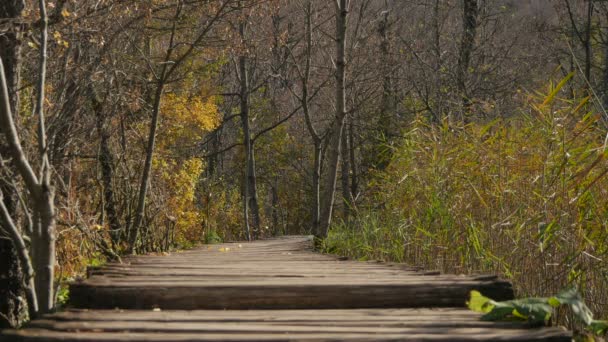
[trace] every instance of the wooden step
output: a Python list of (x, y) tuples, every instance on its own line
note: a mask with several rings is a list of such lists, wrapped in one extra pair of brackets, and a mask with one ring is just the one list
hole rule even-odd
[(462, 276), (420, 272), (418, 268), (402, 265), (373, 262), (346, 261), (334, 256), (316, 253), (311, 250), (311, 239), (307, 237), (291, 237), (248, 243), (240, 243), (206, 246), (168, 256), (141, 256), (128, 258), (124, 264), (112, 264), (90, 270), (90, 278), (70, 285), (70, 305), (77, 308), (112, 309), (148, 309), (157, 308), (177, 310), (212, 309), (313, 309), (463, 307), (471, 290), (477, 290), (494, 299), (505, 300), (513, 298), (513, 291), (510, 283), (491, 276)]
[(462, 309), (361, 309), (357, 310), (302, 310), (220, 311), (69, 311), (46, 316), (33, 322), (24, 330), (5, 332), (4, 340), (17, 342), (54, 341), (72, 342), (81, 341), (297, 341), (483, 341), (571, 341), (571, 334), (561, 329), (551, 328), (530, 328), (524, 324), (511, 322), (495, 323), (480, 321), (478, 314)]
[(512, 284), (493, 276), (442, 275), (434, 271), (421, 271), (419, 267), (379, 262), (358, 262), (312, 252), (309, 237), (286, 237), (264, 241), (206, 246), (166, 256), (139, 256), (126, 258), (124, 263), (91, 268), (88, 279), (74, 283), (70, 288), (70, 305), (79, 309), (47, 315), (30, 323), (25, 329), (4, 331), (0, 336), (0, 341), (61, 341), (65, 342), (90, 341), (435, 341), (572, 341), (571, 333), (557, 328), (534, 328), (521, 323), (507, 322), (482, 322), (478, 314), (464, 308), (469, 292), (474, 289), (499, 301), (513, 298)]

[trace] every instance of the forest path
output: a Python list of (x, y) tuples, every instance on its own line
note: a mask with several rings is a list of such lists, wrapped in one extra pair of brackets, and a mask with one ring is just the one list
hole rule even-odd
[(523, 324), (507, 322), (495, 323), (479, 321), (479, 314), (467, 310), (464, 306), (469, 292), (475, 289), (490, 297), (500, 300), (512, 298), (513, 292), (510, 284), (493, 276), (467, 276), (443, 275), (397, 264), (352, 261), (312, 252), (310, 237), (293, 236), (254, 242), (231, 243), (205, 246), (167, 256), (137, 256), (127, 258), (122, 265), (114, 263), (90, 270), (88, 279), (71, 285), (70, 300), (71, 310), (45, 316), (32, 322), (23, 330), (5, 331), (0, 340), (13, 341), (251, 341), (401, 340), (424, 341), (571, 341), (571, 334), (559, 328), (530, 328)]

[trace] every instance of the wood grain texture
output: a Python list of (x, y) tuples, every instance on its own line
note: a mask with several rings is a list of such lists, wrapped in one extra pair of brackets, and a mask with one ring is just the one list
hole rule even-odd
[(342, 260), (334, 256), (315, 253), (311, 250), (311, 239), (307, 237), (287, 237), (250, 243), (237, 243), (206, 246), (168, 256), (144, 256), (130, 257), (122, 264), (110, 264), (102, 267), (89, 269), (89, 279), (70, 285), (70, 305), (80, 308), (113, 309), (148, 309), (157, 308), (178, 310), (213, 309), (319, 309), (342, 308), (464, 307), (469, 292), (474, 289), (498, 300), (512, 299), (513, 295), (511, 284), (491, 276), (470, 277), (453, 275), (440, 275), (436, 272), (425, 273), (418, 268), (403, 265)]
[(209, 310), (187, 311), (148, 311), (118, 310), (70, 311), (49, 315), (31, 323), (26, 330), (8, 332), (4, 337), (16, 342), (45, 341), (244, 341), (352, 341), (560, 341), (571, 341), (571, 335), (561, 329), (543, 328), (532, 328), (520, 323), (507, 322), (493, 323), (480, 321), (478, 314), (462, 309), (355, 309), (351, 310), (281, 310), (217, 311)]
[(572, 334), (557, 328), (536, 328), (513, 322), (483, 322), (479, 315), (464, 308), (469, 291), (475, 289), (492, 298), (503, 300), (513, 298), (511, 284), (491, 275), (468, 276), (442, 275), (435, 271), (424, 271), (417, 267), (391, 263), (351, 261), (312, 252), (310, 239), (306, 237), (286, 237), (251, 243), (237, 243), (206, 246), (166, 256), (140, 256), (127, 258), (123, 264), (110, 264), (89, 269), (89, 279), (71, 284), (70, 303), (74, 309), (44, 316), (30, 323), (25, 329), (4, 331), (0, 341), (30, 342), (47, 341), (77, 342), (84, 341), (557, 341), (571, 341)]

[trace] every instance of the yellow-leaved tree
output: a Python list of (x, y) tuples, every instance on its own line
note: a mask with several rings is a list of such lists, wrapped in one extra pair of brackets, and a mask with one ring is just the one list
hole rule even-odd
[[(203, 90), (193, 95), (191, 91), (176, 91), (165, 94), (161, 110), (162, 114), (158, 137), (157, 154), (153, 164), (153, 170), (157, 180), (161, 185), (157, 187), (160, 193), (157, 199), (160, 210), (168, 220), (167, 227), (171, 235), (171, 240), (181, 244), (187, 244), (198, 241), (202, 238), (202, 211), (197, 207), (195, 194), (198, 181), (204, 166), (202, 158), (193, 153), (205, 134), (217, 127), (220, 123), (216, 97), (207, 95)], [(159, 234), (168, 234), (164, 231)]]

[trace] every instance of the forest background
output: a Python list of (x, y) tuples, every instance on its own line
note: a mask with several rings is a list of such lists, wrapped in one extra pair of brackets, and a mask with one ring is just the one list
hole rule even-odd
[[(260, 238), (284, 234), (315, 234), (322, 250), (355, 258), (392, 260), (455, 273), (497, 273), (513, 281), (519, 296), (551, 295), (568, 286), (577, 286), (594, 312), (601, 317), (608, 315), (608, 171), (606, 137), (608, 98), (608, 2), (595, 0), (122, 0), (3, 0), (0, 4), (0, 51), (5, 79), (0, 146), (2, 202), (0, 240), (0, 326), (18, 326), (29, 315), (51, 310), (67, 296), (62, 284), (82, 274), (86, 266), (120, 258), (127, 253), (167, 252), (201, 243)], [(572, 319), (565, 312), (558, 319), (568, 324)]]

